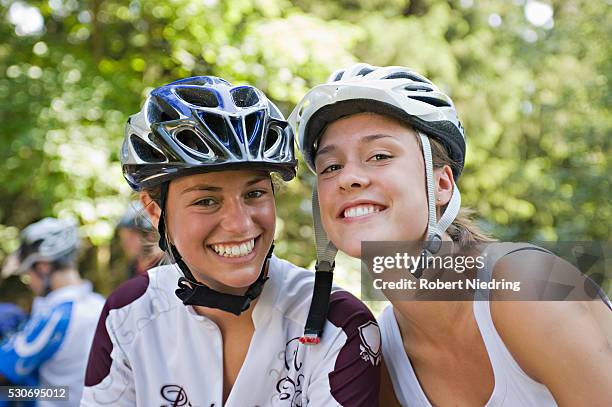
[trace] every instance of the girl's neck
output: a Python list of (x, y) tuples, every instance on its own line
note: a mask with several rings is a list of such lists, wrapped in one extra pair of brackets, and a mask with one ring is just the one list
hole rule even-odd
[[(233, 327), (242, 327), (245, 325), (253, 325), (252, 316), (253, 311), (258, 301), (259, 297), (250, 303), (249, 308), (238, 316), (235, 315), (229, 312), (218, 309), (201, 306), (194, 306), (195, 311), (199, 314), (204, 316), (216, 323), (223, 332), (225, 328), (230, 329)], [(214, 281), (209, 280), (199, 274), (196, 278), (205, 284), (211, 289), (230, 294), (242, 296), (248, 291), (248, 287), (236, 288), (223, 286)], [(268, 275), (269, 262), (266, 262), (264, 272), (263, 270), (264, 276)]]
[[(422, 344), (428, 344), (436, 347), (443, 348), (469, 339), (475, 332), (469, 328), (474, 326), (473, 301), (416, 301), (392, 301), (395, 316), (403, 338), (410, 338), (410, 343), (415, 345)], [(443, 239), (445, 244), (438, 255), (465, 256), (470, 255), (475, 256), (480, 253), (480, 249), (475, 247), (461, 248), (453, 242), (448, 234), (444, 232)], [(465, 271), (464, 276), (471, 276), (476, 275), (477, 270), (473, 268)]]
[(218, 309), (211, 308), (200, 306), (194, 306), (194, 308), (197, 313), (206, 317), (215, 323), (223, 333), (234, 329), (253, 324), (252, 315), (254, 309), (257, 303), (258, 299), (255, 299), (251, 304), (249, 308), (238, 316), (235, 315), (229, 312)]
[(50, 280), (50, 287), (52, 291), (68, 286), (75, 285), (79, 285), (83, 282), (77, 270), (69, 269), (67, 270), (57, 271), (51, 275)]
[(155, 251), (145, 256), (139, 256), (136, 260), (136, 268), (138, 273), (143, 273), (152, 268), (156, 266), (161, 262), (164, 252), (160, 251)]
[(457, 342), (462, 342), (463, 336), (472, 334), (466, 328), (473, 317), (472, 301), (392, 301), (395, 317), (405, 342), (408, 337), (411, 344), (417, 347), (422, 344), (443, 348), (450, 345), (455, 346)]

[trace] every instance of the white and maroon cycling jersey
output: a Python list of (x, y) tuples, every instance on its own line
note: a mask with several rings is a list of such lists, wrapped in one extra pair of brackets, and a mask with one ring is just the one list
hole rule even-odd
[[(302, 334), (310, 303), (315, 274), (272, 256), (267, 281), (252, 313), (255, 330), (246, 358), (225, 405), (229, 407), (282, 406), (377, 406), (380, 368), (380, 332), (376, 321), (366, 306), (348, 292), (337, 289), (332, 293), (327, 321), (321, 343), (317, 345), (303, 345), (297, 340)], [(222, 337), (217, 325), (207, 318), (197, 314), (191, 306), (184, 306), (174, 293), (180, 273), (175, 265), (158, 267), (123, 284), (108, 298), (97, 329), (88, 364), (82, 406), (180, 406), (221, 407), (223, 388), (223, 348)]]

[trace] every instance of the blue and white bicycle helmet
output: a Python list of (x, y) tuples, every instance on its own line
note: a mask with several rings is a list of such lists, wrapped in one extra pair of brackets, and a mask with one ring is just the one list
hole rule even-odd
[(145, 187), (153, 187), (169, 180), (193, 173), (244, 168), (259, 168), (279, 173), (287, 181), (295, 176), (296, 161), (294, 156), (292, 131), (277, 107), (259, 90), (251, 86), (234, 86), (222, 79), (210, 76), (200, 76), (179, 80), (153, 90), (138, 113), (130, 117), (126, 125), (124, 142), (121, 152), (121, 161), (125, 178), (133, 189), (138, 191)]

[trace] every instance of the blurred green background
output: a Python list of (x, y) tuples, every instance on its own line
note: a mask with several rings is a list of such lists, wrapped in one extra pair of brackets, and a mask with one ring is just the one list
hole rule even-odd
[[(121, 174), (118, 156), (126, 116), (137, 111), (149, 90), (174, 79), (194, 75), (217, 75), (236, 83), (250, 83), (264, 90), (287, 114), (310, 86), (323, 82), (332, 70), (360, 60), (376, 65), (406, 65), (426, 75), (453, 97), (468, 135), (467, 167), (459, 183), (465, 204), (476, 209), (485, 228), (502, 240), (610, 240), (611, 210), (610, 167), (612, 44), (612, 1), (438, 0), (298, 0), (153, 0), (149, 1), (75, 0), (22, 1), (0, 0), (0, 186), (0, 260), (17, 247), (18, 229), (44, 216), (73, 216), (82, 223), (81, 231), (87, 243), (82, 259), (82, 270), (105, 295), (126, 277), (125, 264), (115, 244), (114, 227), (132, 194)], [(299, 265), (311, 266), (314, 256), (309, 198), (312, 177), (302, 164), (298, 180), (291, 181), (279, 197), (277, 254)], [(359, 292), (358, 264), (339, 267), (339, 280)]]

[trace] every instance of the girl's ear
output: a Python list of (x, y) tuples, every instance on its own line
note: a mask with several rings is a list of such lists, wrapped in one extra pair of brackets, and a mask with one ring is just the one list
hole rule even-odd
[(155, 201), (151, 197), (147, 192), (140, 192), (139, 196), (140, 202), (141, 202), (146, 213), (154, 227), (158, 230), (159, 221), (161, 214), (161, 209)]
[(453, 174), (451, 168), (447, 165), (442, 166), (444, 167), (434, 170), (435, 187), (436, 205), (438, 207), (442, 207), (448, 204), (452, 195), (454, 184), (454, 179)]
[(44, 261), (38, 261), (33, 265), (32, 269), (36, 272), (39, 277), (48, 276), (50, 275), (53, 269), (52, 265), (50, 262)]

